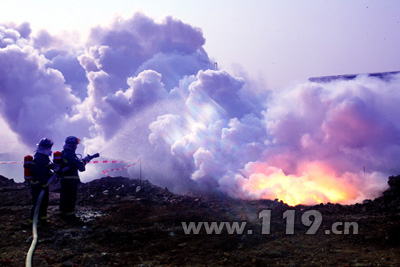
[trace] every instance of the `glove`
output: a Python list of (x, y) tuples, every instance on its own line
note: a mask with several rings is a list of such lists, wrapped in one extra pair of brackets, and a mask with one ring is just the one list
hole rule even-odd
[(89, 163), (91, 159), (92, 159), (90, 155), (85, 156), (87, 157), (82, 158), (82, 161), (85, 163)]

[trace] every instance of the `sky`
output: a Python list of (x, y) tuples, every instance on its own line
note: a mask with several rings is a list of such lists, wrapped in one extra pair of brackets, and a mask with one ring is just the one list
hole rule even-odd
[[(102, 160), (141, 162), (143, 178), (176, 192), (186, 192), (194, 189), (223, 192), (235, 198), (252, 199), (278, 199), (290, 204), (314, 204), (330, 202), (348, 204), (378, 197), (387, 187), (387, 176), (399, 174), (400, 137), (400, 75), (391, 75), (382, 80), (364, 73), (400, 71), (399, 20), (400, 3), (396, 1), (141, 1), (116, 1), (111, 2), (85, 1), (3, 1), (0, 16), (0, 174), (22, 181), (22, 167), (17, 162), (26, 155), (35, 153), (36, 145), (41, 138), (48, 137), (54, 141), (53, 151), (61, 150), (66, 137), (72, 135), (83, 139), (76, 152), (83, 155), (99, 152)], [(124, 163), (112, 164), (89, 164), (81, 176), (83, 182), (103, 176), (102, 169), (123, 168)], [(308, 77), (362, 73), (353, 80), (335, 80), (325, 83), (308, 81)], [(140, 168), (133, 166), (116, 174), (138, 178)]]
[(400, 70), (400, 11), (400, 3), (396, 1), (347, 1), (343, 0), (329, 1), (309, 0), (305, 1), (231, 0), (210, 1), (212, 0), (193, 1), (175, 0), (168, 1), (148, 0), (143, 1), (132, 0), (98, 1), (91, 0), (51, 1), (40, 0), (36, 1), (4, 0), (0, 12), (0, 21), (29, 22), (33, 31), (45, 29), (54, 34), (60, 32), (78, 33), (82, 42), (91, 26), (108, 24), (116, 15), (128, 18), (138, 9), (156, 20), (161, 20), (165, 15), (170, 15), (202, 30), (206, 42), (204, 47), (212, 59), (217, 62), (219, 67), (235, 74), (243, 72), (272, 89), (278, 89), (304, 81), (310, 77), (332, 75), (393, 71)]

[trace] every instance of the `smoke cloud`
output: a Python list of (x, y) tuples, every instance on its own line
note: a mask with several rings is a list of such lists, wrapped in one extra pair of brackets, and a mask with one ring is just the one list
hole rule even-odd
[[(387, 176), (399, 173), (397, 161), (400, 155), (400, 125), (398, 120), (400, 95), (400, 76), (387, 81), (361, 75), (351, 81), (336, 81), (321, 84), (308, 82), (281, 91), (261, 90), (243, 77), (236, 77), (223, 70), (215, 70), (213, 63), (203, 48), (205, 41), (201, 30), (171, 17), (157, 22), (141, 13), (137, 13), (128, 19), (117, 17), (109, 25), (93, 28), (87, 42), (80, 47), (67, 40), (44, 31), (32, 36), (29, 24), (0, 26), (0, 122), (3, 126), (0, 160), (13, 160), (35, 149), (35, 145), (43, 136), (55, 140), (54, 150), (61, 150), (65, 136), (74, 135), (84, 140), (79, 149), (81, 153), (99, 152), (103, 158), (122, 160), (141, 158), (144, 178), (176, 191), (195, 186), (204, 190), (218, 190), (234, 197), (253, 199), (265, 198), (282, 200), (290, 204), (312, 204), (326, 202), (353, 203), (364, 199), (377, 197), (385, 188)], [(101, 167), (92, 165), (82, 176), (84, 180), (99, 178)], [(16, 175), (8, 168), (1, 168), (2, 175)], [(132, 166), (128, 174), (136, 177), (139, 171)]]

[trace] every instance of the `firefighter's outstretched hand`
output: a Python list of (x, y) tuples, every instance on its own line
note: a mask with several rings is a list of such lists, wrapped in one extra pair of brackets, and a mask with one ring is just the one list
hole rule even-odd
[(87, 157), (82, 158), (82, 161), (85, 163), (89, 163), (91, 159), (90, 155), (85, 156)]
[(99, 153), (95, 153), (97, 154), (89, 155), (88, 155), (82, 159), (83, 162), (88, 163), (94, 158), (96, 158), (100, 156)]

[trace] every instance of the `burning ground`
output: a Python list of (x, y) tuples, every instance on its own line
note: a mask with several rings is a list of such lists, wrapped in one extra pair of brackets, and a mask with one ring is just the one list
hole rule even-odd
[[(64, 222), (57, 215), (59, 193), (57, 184), (52, 184), (49, 211), (50, 225), (39, 229), (39, 240), (32, 264), (37, 266), (225, 266), (400, 266), (400, 176), (388, 178), (389, 188), (381, 197), (358, 204), (352, 205), (330, 204), (311, 206), (300, 205), (293, 207), (277, 200), (239, 200), (215, 193), (206, 194), (197, 192), (182, 194), (171, 193), (168, 189), (155, 186), (145, 180), (130, 179), (121, 177), (112, 178), (108, 177), (82, 184), (79, 190), (78, 206), (80, 222)], [(23, 266), (31, 241), (31, 229), (26, 227), (26, 222), (30, 208), (30, 194), (27, 186), (1, 176), (0, 199), (1, 203), (0, 248), (0, 265), (5, 266)], [(219, 234), (207, 234), (204, 228), (197, 234), (186, 234), (181, 222), (247, 222), (245, 230), (242, 234), (229, 234), (226, 229)], [(315, 234), (305, 234), (310, 228), (301, 217), (308, 211), (319, 211), (324, 219)], [(358, 226), (358, 235), (352, 229), (345, 235), (343, 227), (336, 228), (343, 234), (326, 234), (326, 230), (332, 230), (335, 222), (355, 222)], [(259, 211), (271, 210), (270, 234), (262, 233), (262, 219), (258, 218)], [(289, 210), (294, 210), (295, 214), (292, 234), (286, 234), (288, 221), (283, 215)]]

